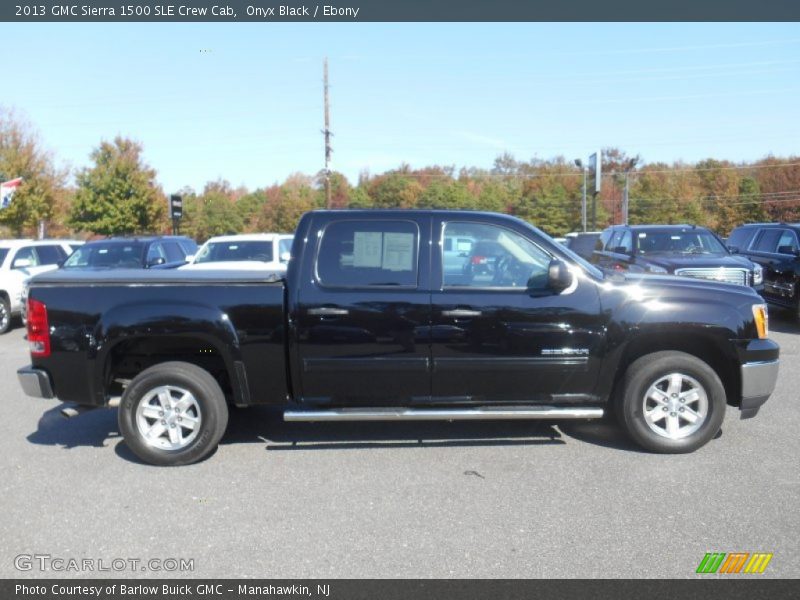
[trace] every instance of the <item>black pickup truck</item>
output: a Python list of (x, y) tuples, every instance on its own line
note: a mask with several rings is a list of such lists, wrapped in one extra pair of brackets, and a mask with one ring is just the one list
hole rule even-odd
[[(194, 463), (214, 450), (226, 429), (229, 405), (279, 405), (286, 421), (516, 419), (590, 419), (613, 413), (633, 439), (648, 450), (666, 453), (691, 452), (709, 441), (719, 430), (728, 404), (739, 408), (742, 418), (754, 416), (773, 391), (777, 375), (779, 347), (768, 338), (766, 306), (750, 287), (667, 276), (604, 273), (525, 222), (502, 214), (452, 211), (319, 211), (306, 214), (299, 223), (285, 280), (246, 272), (117, 271), (108, 273), (55, 271), (36, 278), (29, 291), (28, 336), (33, 364), (17, 372), (26, 394), (90, 406), (107, 406), (117, 398), (120, 429), (129, 447), (146, 462), (167, 465)], [(491, 256), (478, 253), (481, 247), (492, 247)]]

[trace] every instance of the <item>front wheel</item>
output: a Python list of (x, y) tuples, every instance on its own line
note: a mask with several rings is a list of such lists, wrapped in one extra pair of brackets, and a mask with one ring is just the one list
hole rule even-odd
[(0, 335), (8, 332), (11, 326), (11, 311), (9, 302), (4, 296), (0, 296)]
[(694, 356), (681, 352), (667, 351), (650, 354), (640, 358), (630, 365), (625, 375), (624, 388), (619, 409), (622, 424), (630, 436), (643, 447), (656, 453), (689, 453), (703, 446), (719, 432), (726, 409), (726, 396), (723, 384), (714, 370), (706, 363)]
[(204, 458), (216, 448), (226, 428), (228, 420), (228, 410), (224, 395), (218, 383), (207, 371), (190, 363), (178, 362), (167, 362), (148, 368), (133, 379), (124, 392), (120, 403), (118, 417), (120, 430), (129, 448), (141, 459), (153, 465), (167, 466), (191, 464)]

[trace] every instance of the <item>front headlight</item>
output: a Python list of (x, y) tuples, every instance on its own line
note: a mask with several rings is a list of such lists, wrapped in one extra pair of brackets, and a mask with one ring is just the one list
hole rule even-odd
[(766, 339), (768, 336), (768, 312), (766, 304), (752, 304), (752, 310), (759, 339)]
[(656, 265), (647, 265), (646, 268), (650, 273), (659, 274), (668, 274), (668, 270), (664, 268)]
[(759, 285), (763, 283), (763, 269), (760, 264), (755, 266), (753, 273), (753, 285)]

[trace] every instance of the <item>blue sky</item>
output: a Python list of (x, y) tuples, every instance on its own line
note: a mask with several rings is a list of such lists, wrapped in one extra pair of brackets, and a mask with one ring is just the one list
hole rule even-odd
[(322, 58), (330, 59), (334, 167), (355, 181), (362, 170), (378, 173), (406, 162), (417, 168), (431, 164), (490, 167), (496, 156), (507, 151), (519, 158), (585, 157), (599, 147), (618, 146), (648, 162), (721, 158), (737, 161), (800, 153), (800, 24), (776, 24), (488, 24), (318, 24), (0, 24), (5, 71), (0, 102), (29, 118), (59, 163), (75, 168), (86, 166), (93, 146), (120, 133), (138, 139), (166, 192), (188, 185), (200, 190), (206, 181), (221, 177), (254, 188), (278, 182), (293, 172), (314, 173), (322, 167)]

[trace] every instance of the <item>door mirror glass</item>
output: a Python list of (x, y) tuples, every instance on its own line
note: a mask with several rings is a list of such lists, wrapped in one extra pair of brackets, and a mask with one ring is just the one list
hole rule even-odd
[[(560, 260), (552, 260), (549, 265), (547, 278), (548, 288), (558, 294), (572, 285), (574, 276), (566, 263)], [(539, 290), (538, 282), (533, 282)], [(531, 283), (529, 280), (529, 288), (532, 289)]]

